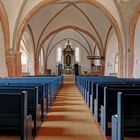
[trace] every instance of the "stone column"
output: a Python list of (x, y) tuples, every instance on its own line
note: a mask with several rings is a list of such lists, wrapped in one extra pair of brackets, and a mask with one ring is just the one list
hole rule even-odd
[(101, 76), (104, 76), (105, 74), (105, 60), (103, 59), (101, 59)]
[(37, 58), (35, 61), (35, 75), (38, 75), (39, 73), (39, 60)]
[(131, 78), (133, 77), (133, 73), (134, 61), (134, 52), (130, 50), (128, 50), (128, 55), (127, 53), (128, 57), (128, 77)]
[(15, 66), (16, 72), (16, 76), (22, 76), (22, 71), (21, 58), (21, 53), (20, 52), (16, 52), (15, 57), (16, 58), (15, 61)]
[(15, 55), (12, 53), (8, 53), (10, 54), (6, 54), (6, 66), (7, 64), (8, 77), (11, 77), (16, 76), (15, 62)]
[(124, 76), (124, 62), (123, 61), (125, 56), (124, 55), (122, 56), (119, 54), (118, 68), (118, 76), (119, 78), (123, 78)]

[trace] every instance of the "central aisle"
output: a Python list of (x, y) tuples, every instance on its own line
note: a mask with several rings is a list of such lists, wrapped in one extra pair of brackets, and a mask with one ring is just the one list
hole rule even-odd
[(101, 130), (89, 111), (89, 110), (79, 92), (75, 84), (68, 83), (70, 84), (63, 84), (62, 88), (61, 88), (56, 97), (54, 104), (51, 108), (51, 111), (47, 114), (47, 118), (46, 122), (44, 122), (41, 129), (38, 134), (38, 136), (34, 139), (37, 140), (106, 140), (105, 136), (101, 133)]

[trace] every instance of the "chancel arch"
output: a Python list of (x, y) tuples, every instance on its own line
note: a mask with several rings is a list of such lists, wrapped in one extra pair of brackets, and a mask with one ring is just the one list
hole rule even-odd
[[(94, 42), (93, 44), (94, 40), (90, 39), (90, 36), (89, 39), (87, 38), (86, 34), (82, 33), (81, 32), (77, 30), (69, 29), (65, 30), (64, 30), (60, 32), (58, 32), (51, 37), (51, 39), (50, 39), (48, 44), (47, 47), (46, 55), (50, 53), (49, 52), (54, 48), (51, 46), (56, 46), (53, 44), (57, 44), (53, 42), (56, 42), (55, 40), (60, 40), (60, 41), (56, 41), (58, 42), (62, 41), (63, 40), (62, 38), (75, 40), (76, 41), (80, 44), (84, 47), (88, 53), (90, 55), (92, 55), (92, 51), (93, 47), (92, 49)], [(70, 32), (73, 32), (73, 34), (69, 36)], [(61, 35), (59, 34), (63, 34), (63, 36)], [(88, 47), (85, 47), (83, 46), (87, 46)], [(66, 32), (69, 32), (69, 34), (68, 33)], [(78, 35), (79, 37), (76, 36)], [(56, 38), (59, 37), (58, 39)], [(70, 30), (68, 31), (66, 30)], [(66, 33), (64, 33), (65, 31)], [(48, 41), (47, 39), (46, 41)], [(74, 39), (75, 38), (77, 39)]]
[(43, 46), (47, 40), (48, 39), (53, 35), (58, 32), (59, 32), (69, 29), (77, 30), (85, 34), (91, 38), (96, 44), (100, 52), (101, 55), (102, 53), (102, 49), (99, 44), (96, 38), (89, 32), (81, 28), (75, 26), (67, 25), (69, 26), (65, 26), (57, 29), (49, 33), (43, 40), (40, 46), (40, 47), (37, 48), (36, 55), (36, 60), (38, 57), (38, 53), (39, 55), (40, 50)]

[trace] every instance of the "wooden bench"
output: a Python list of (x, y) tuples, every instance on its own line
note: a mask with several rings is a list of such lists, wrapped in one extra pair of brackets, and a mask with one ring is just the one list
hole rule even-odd
[(117, 102), (117, 115), (112, 116), (112, 140), (124, 140), (124, 138), (125, 136), (140, 137), (140, 92), (138, 93), (132, 92), (128, 94), (128, 93), (119, 92), (117, 96), (118, 97)]
[(11, 93), (13, 94), (5, 93), (0, 93), (0, 131), (5, 130), (3, 131), (7, 131), (7, 134), (9, 130), (13, 130), (18, 132), (19, 130), (20, 140), (30, 140), (32, 139), (31, 135), (32, 132), (31, 125), (32, 124), (31, 117), (32, 119), (31, 115), (28, 115), (27, 117), (27, 92), (23, 92), (21, 93)]
[(127, 83), (127, 84), (120, 82), (113, 82), (109, 83), (111, 82), (102, 83), (104, 82), (96, 84), (96, 91), (95, 89), (96, 95), (94, 99), (95, 101), (94, 107), (95, 109), (94, 108), (95, 112), (95, 117), (98, 122), (100, 122), (100, 116), (99, 118), (100, 110), (101, 105), (103, 105), (104, 97), (104, 89), (105, 87), (112, 88), (122, 88), (120, 87), (124, 88), (127, 87), (125, 88), (130, 87), (140, 87), (140, 83), (139, 85), (131, 83)]
[(18, 93), (23, 91), (27, 91), (27, 114), (31, 114), (32, 115), (33, 125), (33, 130), (32, 128), (33, 135), (36, 135), (40, 128), (42, 123), (41, 122), (41, 107), (38, 103), (38, 88), (36, 87), (24, 87), (20, 86), (22, 87), (0, 87), (0, 93)]
[(110, 123), (111, 125), (111, 116), (117, 113), (117, 95), (118, 91), (121, 91), (128, 94), (135, 93), (140, 93), (140, 87), (124, 87), (112, 88), (106, 87), (108, 88), (105, 88), (104, 94), (104, 98), (103, 105), (101, 107), (101, 126), (106, 136), (107, 134), (107, 136), (111, 135), (111, 128), (109, 128), (108, 124)]
[[(30, 83), (16, 83), (18, 84), (13, 83), (9, 83), (8, 82), (7, 87), (11, 87), (24, 88), (36, 88), (37, 86), (38, 90), (38, 104), (42, 105), (41, 106), (41, 120), (45, 120), (46, 118), (46, 113), (48, 110), (48, 97), (45, 98), (45, 94), (47, 94), (45, 88), (44, 84), (40, 84)], [(1, 85), (0, 87), (2, 87)]]
[[(50, 103), (51, 104), (47, 104), (47, 107), (45, 113), (47, 110), (47, 113), (50, 106), (51, 106), (55, 98), (55, 95), (60, 87), (61, 87), (62, 79), (63, 78), (59, 76), (57, 77), (24, 77), (20, 78), (22, 77), (6, 78), (0, 79), (0, 84), (6, 83), (5, 84), (5, 85), (9, 84), (11, 85), (15, 84), (15, 85), (17, 84), (22, 85), (20, 84), (30, 85), (34, 84), (33, 85), (37, 84), (40, 85), (44, 85), (45, 92), (44, 94), (46, 98), (46, 99), (46, 103)], [(43, 105), (42, 103), (42, 107), (43, 109)], [(47, 101), (49, 99), (51, 100)]]

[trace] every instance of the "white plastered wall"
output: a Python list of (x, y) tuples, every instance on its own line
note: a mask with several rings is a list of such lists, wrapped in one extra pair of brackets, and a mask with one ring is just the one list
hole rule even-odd
[(133, 77), (138, 78), (140, 78), (140, 16), (139, 16), (135, 31), (134, 44), (134, 66)]
[(30, 75), (34, 75), (34, 53), (33, 44), (31, 38), (32, 37), (28, 35), (30, 34), (26, 32), (26, 38), (25, 39), (26, 43), (26, 47), (28, 55), (28, 61), (29, 71)]
[(56, 54), (57, 50), (57, 46), (55, 49), (53, 49), (48, 58), (47, 63), (48, 61), (47, 65), (47, 69), (51, 69), (51, 74), (54, 75), (52, 74), (57, 74), (57, 64), (56, 59), (57, 55)]
[(114, 73), (115, 71), (115, 63), (116, 53), (118, 49), (118, 42), (117, 37), (115, 33), (115, 31), (111, 36), (108, 42), (106, 55), (105, 70), (105, 75), (107, 75), (107, 76), (111, 74), (109, 73)]
[(2, 28), (1, 23), (0, 24), (0, 77), (7, 77), (8, 76), (6, 64), (5, 55), (4, 41), (4, 40)]
[(88, 54), (87, 53), (84, 49), (85, 48), (82, 48), (80, 49), (81, 53), (81, 63), (80, 64), (81, 68), (81, 72), (83, 75), (84, 71), (87, 71), (89, 74), (91, 71), (91, 64), (90, 60), (87, 59)]
[(39, 73), (42, 74), (44, 73), (44, 52), (42, 47), (41, 50), (39, 58)]

